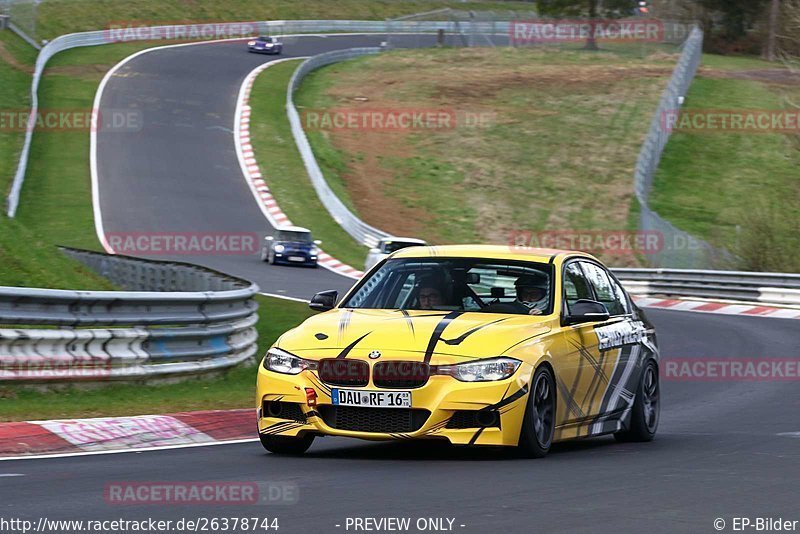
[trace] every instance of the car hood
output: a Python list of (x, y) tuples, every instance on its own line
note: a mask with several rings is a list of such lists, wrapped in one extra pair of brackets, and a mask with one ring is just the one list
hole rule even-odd
[[(382, 359), (426, 359), (435, 363), (457, 362), (503, 355), (523, 342), (529, 341), (550, 331), (550, 320), (542, 317), (464, 312), (336, 309), (307, 319), (302, 325), (283, 335), (278, 342), (279, 347), (302, 357), (312, 359), (339, 357), (365, 358), (373, 351), (380, 351)], [(448, 357), (431, 361), (434, 355)]]

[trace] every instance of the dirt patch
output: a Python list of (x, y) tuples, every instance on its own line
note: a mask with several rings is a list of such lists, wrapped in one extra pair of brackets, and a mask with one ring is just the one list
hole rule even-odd
[(743, 70), (724, 70), (705, 67), (701, 67), (699, 74), (705, 77), (717, 79), (734, 79), (755, 81), (773, 85), (781, 85), (800, 86), (800, 72), (793, 71), (788, 69), (765, 69)]
[(86, 65), (70, 65), (50, 67), (46, 68), (46, 74), (60, 75), (78, 78), (84, 77), (94, 79), (99, 75), (103, 75), (111, 69), (114, 65), (98, 64), (90, 64)]
[(6, 63), (11, 67), (16, 70), (24, 72), (28, 74), (33, 74), (33, 67), (28, 66), (23, 64), (18, 61), (14, 55), (5, 48), (5, 43), (0, 42), (0, 60)]

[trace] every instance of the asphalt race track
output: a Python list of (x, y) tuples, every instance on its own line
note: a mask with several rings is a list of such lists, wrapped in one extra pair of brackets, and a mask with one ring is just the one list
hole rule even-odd
[[(714, 519), (724, 518), (730, 531), (732, 517), (800, 519), (798, 496), (800, 473), (800, 391), (796, 381), (720, 382), (667, 380), (662, 382), (662, 418), (656, 442), (645, 444), (619, 444), (609, 437), (557, 445), (544, 460), (521, 460), (490, 450), (458, 449), (431, 443), (373, 443), (334, 438), (318, 439), (305, 458), (286, 458), (266, 454), (258, 442), (163, 451), (0, 462), (3, 515), (28, 519), (178, 519), (182, 517), (279, 517), (281, 533), (343, 531), (347, 517), (454, 517), (455, 531), (481, 533), (715, 532)], [(106, 134), (99, 137), (100, 196), (106, 232), (267, 232), (267, 225), (241, 175), (231, 132), (236, 96), (245, 74), (270, 58), (245, 54), (242, 42), (182, 47), (144, 54), (126, 65), (106, 86), (102, 108), (142, 109), (146, 127), (137, 134)], [(663, 358), (796, 358), (800, 340), (797, 321), (652, 310), (649, 314), (657, 327)], [(270, 481), (297, 484), (300, 502), (285, 506), (118, 506), (103, 500), (106, 484), (131, 482)], [(321, 289), (346, 289), (352, 282), (329, 271), (266, 266), (254, 256), (218, 256), (181, 258), (256, 280), (264, 291), (306, 297)], [(379, 44), (381, 37), (303, 37), (287, 43), (285, 55), (308, 55), (336, 48)]]
[[(278, 58), (309, 56), (332, 50), (363, 46), (379, 46), (386, 36), (374, 35), (285, 37), (285, 53), (280, 56), (248, 54), (243, 40), (167, 48), (140, 55), (124, 65), (107, 82), (99, 108), (101, 115), (110, 115), (110, 110), (135, 110), (141, 113), (142, 128), (138, 131), (99, 131), (97, 138), (97, 162), (100, 204), (105, 232), (132, 235), (190, 233), (256, 233), (260, 236), (267, 234), (270, 226), (260, 210), (242, 175), (235, 150), (233, 129), (236, 101), (241, 84), (248, 73), (259, 65)], [(347, 290), (354, 281), (326, 270), (271, 266), (260, 261), (258, 255), (237, 255), (180, 256), (152, 256), (200, 264), (255, 281), (263, 291), (308, 299), (316, 292), (328, 289)], [(408, 43), (422, 40), (411, 36)]]
[[(599, 533), (636, 532), (647, 533), (714, 532), (713, 519), (738, 516), (798, 518), (797, 493), (800, 476), (800, 439), (777, 434), (800, 431), (800, 390), (795, 382), (662, 382), (663, 418), (656, 441), (646, 444), (618, 444), (610, 437), (556, 445), (544, 460), (523, 460), (506, 457), (491, 450), (459, 449), (428, 443), (375, 443), (337, 438), (318, 439), (304, 458), (269, 456), (257, 442), (251, 443), (139, 453), (0, 462), (0, 472), (26, 475), (1, 479), (4, 517), (84, 519), (278, 516), (282, 533), (341, 532), (347, 517), (455, 517), (456, 531), (480, 533), (522, 533), (545, 532)], [(665, 358), (785, 357), (796, 353), (800, 335), (795, 321), (744, 317), (727, 317), (665, 311), (650, 313), (658, 329)], [(126, 506), (106, 504), (103, 494), (106, 484), (130, 482), (223, 481), (272, 481), (298, 484), (299, 503), (285, 506)]]

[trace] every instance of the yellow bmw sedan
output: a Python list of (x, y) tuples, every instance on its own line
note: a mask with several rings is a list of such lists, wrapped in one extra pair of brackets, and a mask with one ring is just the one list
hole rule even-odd
[(258, 369), (256, 405), (260, 440), (267, 450), (279, 454), (302, 454), (318, 436), (337, 436), (376, 440), (439, 439), (458, 445), (515, 447), (525, 457), (545, 457), (553, 442), (609, 434), (626, 441), (649, 441), (655, 437), (659, 419), (659, 356), (654, 328), (611, 272), (595, 258), (582, 252), (477, 245), (405, 248), (393, 254), (371, 269), (341, 300), (334, 290), (316, 294), (309, 305), (320, 313), (282, 335), (268, 351)]

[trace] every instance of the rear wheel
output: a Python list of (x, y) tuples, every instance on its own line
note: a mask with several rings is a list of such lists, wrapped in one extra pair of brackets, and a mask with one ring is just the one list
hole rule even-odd
[(646, 442), (654, 440), (660, 417), (660, 393), (658, 369), (654, 361), (649, 359), (643, 372), (632, 410), (630, 423), (628, 429), (614, 434), (615, 438), (621, 442)]
[(556, 404), (555, 391), (555, 382), (552, 373), (548, 367), (542, 365), (536, 372), (533, 377), (531, 390), (529, 394), (528, 403), (522, 425), (518, 448), (519, 452), (526, 457), (535, 458), (544, 457), (549, 451), (554, 436)]
[(259, 434), (260, 440), (263, 447), (268, 451), (275, 454), (284, 455), (301, 455), (306, 452), (314, 441), (314, 434), (307, 434), (301, 437), (295, 437), (275, 436)]

